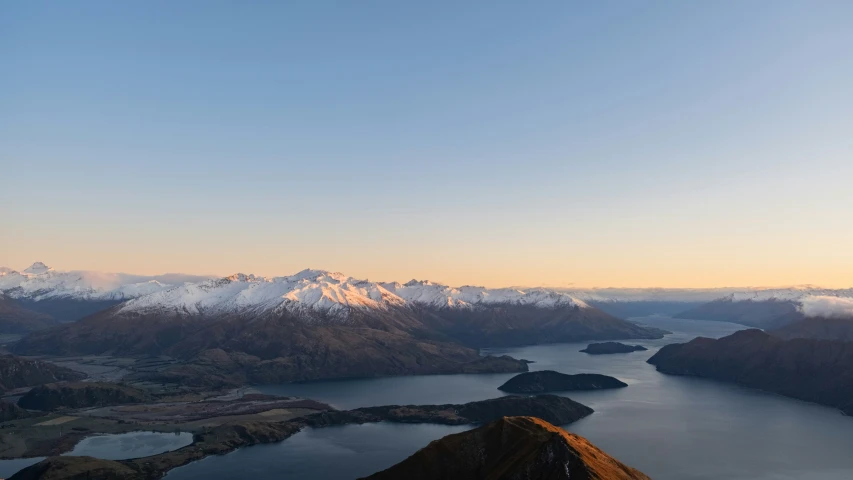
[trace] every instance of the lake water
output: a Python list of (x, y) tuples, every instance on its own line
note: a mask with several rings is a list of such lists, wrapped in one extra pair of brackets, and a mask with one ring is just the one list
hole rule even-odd
[[(79, 442), (72, 450), (63, 455), (84, 456), (90, 456), (103, 459), (118, 460), (149, 456), (181, 448), (192, 443), (192, 434), (187, 432), (175, 433), (145, 432), (130, 432), (122, 434), (100, 435), (88, 437)], [(6, 460), (0, 460), (0, 478), (7, 478), (21, 469), (39, 462), (45, 457), (30, 458)]]
[(191, 444), (193, 439), (193, 434), (188, 432), (172, 433), (150, 432), (139, 431), (121, 434), (92, 436), (84, 439), (75, 446), (73, 450), (64, 454), (74, 456), (89, 456), (97, 458), (112, 460), (119, 460), (144, 457), (178, 449)]
[[(648, 317), (636, 320), (675, 332), (663, 339), (631, 342), (649, 347), (649, 351), (624, 354), (593, 356), (578, 352), (585, 344), (559, 344), (488, 350), (491, 354), (507, 354), (537, 362), (530, 365), (532, 370), (551, 369), (567, 373), (600, 373), (614, 376), (629, 384), (628, 388), (595, 392), (573, 392), (568, 396), (595, 409), (595, 414), (565, 428), (584, 436), (615, 457), (658, 480), (728, 479), (739, 480), (847, 480), (853, 477), (853, 418), (842, 416), (837, 410), (712, 381), (663, 375), (645, 362), (663, 344), (686, 341), (696, 336), (721, 337), (744, 327), (732, 324), (674, 319), (663, 317)], [(279, 444), (250, 447), (222, 457), (212, 457), (175, 470), (168, 475), (168, 480), (213, 479), (234, 477), (343, 480), (367, 475), (398, 462), (436, 438), (466, 429), (462, 427), (381, 423), (306, 430)], [(323, 401), (342, 409), (375, 405), (460, 403), (502, 396), (496, 388), (513, 374), (402, 377), (280, 385), (260, 387), (266, 393), (301, 396)]]
[(32, 458), (22, 458), (16, 459), (0, 460), (0, 478), (8, 478), (20, 470), (43, 460), (46, 457), (34, 457)]

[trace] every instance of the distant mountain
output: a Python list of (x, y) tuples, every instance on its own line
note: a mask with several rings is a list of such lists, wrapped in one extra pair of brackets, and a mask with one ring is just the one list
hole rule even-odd
[(853, 342), (806, 339), (783, 340), (763, 331), (753, 329), (740, 331), (721, 339), (697, 338), (687, 343), (666, 345), (647, 361), (663, 373), (694, 376), (731, 382), (841, 409), (848, 414), (853, 414)]
[(611, 315), (621, 318), (627, 318), (654, 315), (673, 315), (699, 306), (728, 294), (741, 290), (733, 288), (694, 289), (672, 288), (608, 288), (578, 289), (562, 288), (558, 290), (583, 301)]
[(32, 386), (61, 381), (83, 379), (85, 375), (66, 368), (57, 366), (47, 362), (26, 359), (10, 355), (0, 355), (0, 393), (18, 388)]
[(684, 311), (674, 316), (678, 318), (730, 322), (753, 327), (768, 329), (777, 328), (789, 322), (795, 317), (799, 316), (798, 305), (795, 301), (784, 299), (748, 300), (734, 300), (730, 296)]
[(0, 292), (0, 333), (5, 334), (23, 334), (57, 325), (60, 323), (54, 319), (49, 315), (32, 310), (25, 307), (18, 301)]
[(825, 289), (809, 286), (787, 288), (750, 290), (734, 293), (680, 313), (675, 316), (680, 318), (731, 322), (764, 329), (774, 329), (795, 321), (814, 316), (832, 316), (846, 308), (853, 317), (853, 307), (845, 307), (846, 304), (853, 305), (853, 289)]
[(606, 480), (650, 480), (647, 476), (611, 457), (582, 437), (575, 435), (535, 417), (505, 417), (473, 430), (447, 436), (431, 443), (400, 463), (366, 478), (370, 480), (487, 480), (491, 479)]
[(19, 272), (5, 267), (0, 270), (0, 292), (17, 301), (26, 308), (52, 317), (61, 322), (73, 321), (127, 300), (170, 288), (185, 282), (198, 282), (210, 277), (176, 274), (168, 274), (157, 276), (145, 276), (117, 273), (107, 273), (88, 271), (57, 271), (41, 262), (36, 262), (29, 267)]
[(326, 271), (306, 270), (292, 276), (268, 278), (242, 274), (174, 287), (133, 299), (69, 325), (32, 334), (15, 345), (15, 351), (30, 354), (166, 354), (222, 371), (238, 369), (255, 381), (284, 381), (320, 378), (467, 371), (524, 371), (517, 363), (480, 358), (472, 347), (615, 338), (660, 338), (663, 333), (610, 316), (566, 294), (544, 290), (490, 289), (479, 287), (456, 288), (415, 280), (406, 284), (369, 282)]
[(810, 339), (826, 340), (853, 341), (853, 316), (849, 317), (808, 317), (795, 320), (779, 328), (767, 331), (773, 335), (785, 339), (803, 338)]

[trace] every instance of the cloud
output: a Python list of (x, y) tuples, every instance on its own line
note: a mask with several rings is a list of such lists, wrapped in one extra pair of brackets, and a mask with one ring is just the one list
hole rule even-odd
[(804, 315), (808, 317), (848, 317), (853, 318), (853, 298), (845, 297), (823, 296), (808, 296), (803, 299), (801, 310)]

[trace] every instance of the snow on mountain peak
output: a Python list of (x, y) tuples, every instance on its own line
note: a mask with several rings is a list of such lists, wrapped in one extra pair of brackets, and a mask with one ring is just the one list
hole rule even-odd
[(395, 305), (402, 305), (406, 303), (378, 284), (353, 279), (342, 274), (316, 270), (304, 270), (296, 274), (282, 277), (265, 277), (243, 274), (236, 274), (220, 279), (185, 285), (158, 292), (129, 301), (121, 307), (121, 312), (140, 312), (164, 310), (179, 314), (207, 314), (211, 315), (235, 313), (309, 309), (343, 315), (350, 308), (385, 308)]
[(208, 315), (310, 310), (329, 313), (343, 319), (352, 308), (388, 308), (418, 304), (438, 308), (471, 308), (492, 304), (508, 304), (529, 305), (547, 308), (562, 306), (586, 307), (586, 304), (566, 294), (540, 289), (525, 291), (517, 289), (490, 289), (468, 286), (456, 288), (427, 281), (408, 282), (404, 285), (397, 282), (379, 283), (356, 279), (339, 273), (307, 269), (290, 276), (276, 277), (261, 277), (253, 275), (237, 274), (225, 278), (171, 288), (128, 301), (121, 307), (120, 312), (170, 312), (175, 314)]
[(37, 261), (29, 267), (22, 272), (24, 273), (34, 275), (40, 275), (54, 270), (50, 267), (49, 267), (43, 263)]
[(764, 288), (732, 293), (723, 299), (735, 302), (748, 301), (785, 301), (802, 302), (803, 299), (814, 296), (843, 297), (853, 297), (853, 289), (827, 289), (810, 286), (798, 286), (787, 288)]
[(152, 278), (135, 275), (86, 271), (57, 271), (40, 262), (37, 262), (22, 272), (11, 270), (0, 273), (0, 291), (13, 298), (25, 298), (38, 301), (56, 298), (61, 298), (85, 301), (98, 300), (120, 301), (148, 294), (175, 286), (171, 284), (162, 283)]
[(226, 277), (223, 279), (233, 282), (249, 282), (254, 281), (258, 278), (255, 275), (251, 274), (236, 273)]
[(305, 269), (291, 276), (282, 278), (288, 278), (296, 280), (319, 281), (332, 281), (341, 283), (352, 279), (341, 273), (337, 272), (331, 272), (323, 270)]

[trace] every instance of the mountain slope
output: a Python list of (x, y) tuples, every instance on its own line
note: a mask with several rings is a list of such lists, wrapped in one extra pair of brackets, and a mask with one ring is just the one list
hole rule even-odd
[(789, 322), (788, 318), (793, 315), (797, 315), (797, 302), (786, 299), (748, 300), (736, 301), (729, 297), (725, 297), (680, 313), (674, 317), (679, 318), (730, 322), (758, 328), (776, 328)]
[(567, 304), (548, 307), (536, 307), (528, 305), (499, 304), (466, 309), (417, 307), (415, 311), (423, 324), (466, 345), (477, 347), (515, 346), (546, 343), (574, 342), (591, 340), (642, 339), (660, 338), (667, 332), (654, 328), (641, 326), (609, 315), (593, 307)]
[(1, 355), (0, 360), (0, 392), (18, 388), (68, 380), (79, 380), (85, 377), (83, 374), (45, 362), (26, 359), (9, 355)]
[(21, 334), (43, 329), (60, 324), (50, 316), (27, 308), (19, 302), (1, 293), (0, 294), (0, 333), (7, 334)]
[(269, 383), (326, 378), (362, 377), (368, 376), (476, 372), (526, 372), (527, 364), (510, 358), (480, 357), (477, 351), (451, 342), (421, 338), (397, 328), (399, 324), (414, 320), (403, 312), (359, 312), (343, 324), (336, 319), (329, 323), (309, 322), (288, 311), (263, 316), (233, 315), (212, 319), (201, 316), (128, 315), (118, 312), (120, 306), (66, 326), (31, 334), (12, 347), (15, 351), (57, 354), (100, 354), (169, 355), (186, 361), (190, 366), (178, 366), (162, 374), (162, 379), (194, 382)]
[(847, 342), (807, 339), (784, 340), (759, 330), (744, 330), (719, 339), (697, 338), (687, 343), (666, 345), (647, 361), (662, 372), (670, 374), (695, 376), (727, 381), (841, 409), (849, 414), (853, 414), (853, 343)]
[(785, 339), (791, 339), (800, 338), (824, 340), (853, 341), (853, 317), (812, 317), (797, 319), (778, 328), (768, 331), (773, 335)]
[(414, 480), (540, 479), (545, 480), (649, 480), (646, 475), (614, 459), (582, 437), (567, 432), (538, 418), (530, 417), (505, 417), (476, 429), (448, 436), (432, 442), (401, 463), (365, 478), (373, 480), (409, 479)]

